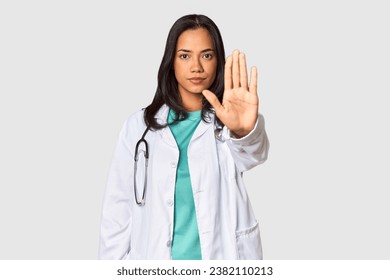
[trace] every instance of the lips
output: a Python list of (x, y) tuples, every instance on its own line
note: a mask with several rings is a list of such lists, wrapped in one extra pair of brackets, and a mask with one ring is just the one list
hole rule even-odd
[(201, 83), (205, 80), (207, 79), (205, 78), (198, 77), (194, 77), (189, 79), (192, 83), (196, 84), (200, 84)]

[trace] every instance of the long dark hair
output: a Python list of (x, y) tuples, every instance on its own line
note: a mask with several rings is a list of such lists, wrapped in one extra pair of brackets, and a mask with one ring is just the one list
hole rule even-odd
[[(179, 18), (173, 25), (170, 30), (167, 38), (165, 50), (158, 73), (158, 83), (156, 92), (153, 100), (151, 104), (145, 108), (144, 115), (145, 123), (153, 129), (161, 129), (168, 124), (159, 125), (154, 117), (163, 104), (168, 105), (176, 114), (176, 121), (187, 118), (187, 113), (182, 103), (178, 90), (178, 84), (174, 74), (173, 65), (176, 49), (176, 45), (179, 37), (185, 30), (203, 28), (207, 30), (211, 36), (216, 54), (217, 62), (216, 76), (214, 81), (209, 90), (216, 94), (220, 102), (222, 102), (224, 87), (224, 76), (225, 54), (223, 42), (219, 29), (211, 19), (204, 15), (191, 14)], [(202, 121), (209, 122), (207, 115), (212, 111), (210, 103), (203, 97), (202, 104)], [(220, 124), (222, 123), (216, 118), (217, 122)]]

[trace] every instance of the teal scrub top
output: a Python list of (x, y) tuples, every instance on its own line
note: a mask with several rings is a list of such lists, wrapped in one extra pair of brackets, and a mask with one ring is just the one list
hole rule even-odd
[[(193, 134), (201, 120), (201, 110), (188, 113), (188, 118), (175, 124), (170, 124), (169, 126), (179, 148), (179, 159), (176, 176), (174, 204), (174, 228), (171, 252), (173, 260), (201, 260), (202, 258), (200, 246), (200, 242), (193, 194), (188, 164), (187, 148)], [(168, 117), (168, 123), (172, 123), (175, 117), (174, 111), (170, 110)]]

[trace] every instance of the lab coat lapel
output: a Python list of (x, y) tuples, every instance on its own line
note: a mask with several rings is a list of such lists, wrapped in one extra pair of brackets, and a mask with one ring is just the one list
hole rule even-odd
[[(169, 127), (168, 126), (164, 128), (157, 130), (157, 132), (161, 137), (162, 140), (169, 145), (175, 147), (177, 147), (176, 141)], [(159, 110), (156, 114), (156, 118), (158, 123), (161, 124), (165, 124), (167, 121), (169, 111), (169, 107), (168, 106), (164, 104)]]
[(196, 139), (203, 135), (207, 130), (212, 128), (213, 127), (213, 123), (207, 123), (202, 120), (201, 120), (193, 135), (191, 139), (191, 141)]
[(193, 140), (200, 137), (201, 136), (209, 129), (213, 129), (214, 127), (214, 119), (215, 117), (213, 113), (208, 113), (208, 119), (207, 117), (208, 122), (206, 122), (202, 120), (200, 122), (192, 137), (192, 141)]

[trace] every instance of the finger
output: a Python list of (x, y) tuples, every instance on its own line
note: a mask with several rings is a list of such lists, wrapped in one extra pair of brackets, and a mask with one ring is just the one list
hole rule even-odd
[(207, 100), (214, 108), (217, 115), (219, 115), (223, 112), (224, 108), (222, 104), (219, 101), (216, 95), (210, 91), (208, 90), (203, 90), (202, 93), (203, 95)]
[(258, 76), (257, 69), (254, 65), (251, 69), (251, 75), (250, 80), (249, 91), (252, 95), (253, 94), (257, 95), (257, 84)]
[(248, 89), (248, 83), (247, 68), (245, 55), (244, 53), (240, 53), (239, 58), (240, 76), (240, 83), (241, 87), (246, 87), (244, 88)]
[(232, 72), (233, 88), (238, 88), (239, 86), (240, 79), (239, 74), (240, 76), (239, 69), (239, 51), (237, 50), (236, 49), (233, 53), (233, 59)]
[(228, 56), (225, 64), (224, 75), (224, 84), (225, 89), (231, 89), (232, 87), (232, 56)]

